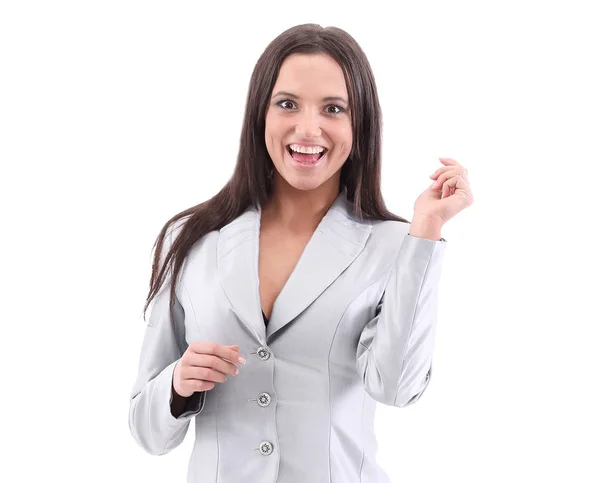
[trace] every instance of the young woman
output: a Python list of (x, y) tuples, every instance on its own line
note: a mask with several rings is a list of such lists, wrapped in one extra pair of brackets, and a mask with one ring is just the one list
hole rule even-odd
[(189, 463), (188, 482), (238, 483), (244, 481), (290, 483), (319, 482), (369, 483), (390, 481), (375, 459), (377, 443), (373, 430), (376, 402), (403, 408), (419, 400), (430, 380), (440, 274), (446, 241), (440, 236), (443, 224), (473, 202), (466, 170), (454, 160), (441, 158), (442, 165), (431, 177), (435, 180), (415, 201), (412, 223), (387, 211), (380, 191), (381, 114), (375, 83), (367, 58), (355, 40), (340, 28), (306, 24), (285, 31), (268, 45), (252, 72), (236, 169), (231, 179), (216, 196), (171, 218), (156, 239), (150, 290), (144, 311), (154, 302), (142, 345), (138, 376), (131, 393), (129, 424), (134, 439), (149, 453), (161, 456), (181, 444), (193, 418), (195, 422), (195, 444)]

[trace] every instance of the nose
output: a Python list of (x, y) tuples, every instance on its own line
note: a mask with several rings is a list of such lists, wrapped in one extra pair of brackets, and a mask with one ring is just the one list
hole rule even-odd
[(321, 129), (319, 123), (319, 114), (314, 114), (312, 110), (306, 110), (302, 115), (298, 117), (298, 121), (296, 127), (296, 134), (301, 137), (306, 138), (319, 137), (321, 134)]

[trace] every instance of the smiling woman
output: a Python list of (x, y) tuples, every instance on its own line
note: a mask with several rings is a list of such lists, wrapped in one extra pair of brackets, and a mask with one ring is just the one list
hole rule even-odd
[[(131, 394), (129, 425), (135, 440), (151, 454), (165, 454), (181, 444), (193, 417), (196, 437), (187, 482), (237, 483), (241, 481), (389, 483), (388, 477), (377, 464), (374, 419), (376, 402), (402, 408), (417, 402), (430, 382), (438, 284), (446, 241), (438, 237), (440, 228), (433, 216), (423, 216), (410, 233), (408, 220), (387, 211), (381, 192), (381, 114), (374, 78), (367, 58), (355, 40), (340, 28), (306, 24), (288, 29), (271, 42), (259, 58), (251, 76), (237, 162), (232, 177), (217, 195), (170, 218), (157, 237), (149, 292), (145, 309), (154, 301), (144, 339), (138, 376)], [(437, 174), (439, 180), (462, 173), (454, 161), (446, 160), (451, 169)], [(440, 196), (431, 186), (419, 204), (429, 205)]]

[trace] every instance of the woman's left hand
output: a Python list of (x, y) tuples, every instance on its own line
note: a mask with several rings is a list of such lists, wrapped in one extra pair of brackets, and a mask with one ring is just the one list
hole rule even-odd
[(439, 158), (444, 166), (439, 168), (430, 176), (435, 181), (415, 201), (413, 219), (433, 220), (441, 226), (458, 213), (473, 203), (473, 197), (469, 183), (467, 169), (451, 158)]

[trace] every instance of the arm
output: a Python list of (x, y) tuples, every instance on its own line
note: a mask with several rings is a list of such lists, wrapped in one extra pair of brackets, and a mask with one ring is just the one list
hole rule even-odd
[(438, 283), (441, 273), (443, 254), (447, 242), (443, 239), (435, 240), (408, 235), (404, 239), (390, 273), (384, 293), (376, 309), (375, 317), (362, 330), (357, 349), (357, 369), (362, 378), (366, 392), (377, 401), (387, 405), (405, 407), (417, 401), (430, 381), (437, 308)]
[[(141, 353), (137, 378), (130, 396), (129, 423), (130, 431), (137, 443), (149, 453), (155, 455), (165, 454), (181, 444), (189, 427), (190, 420), (203, 409), (205, 393), (196, 393), (189, 398), (182, 398), (173, 390), (173, 375), (175, 367), (182, 355), (174, 328), (169, 316), (169, 288), (167, 284), (154, 300), (149, 322), (146, 328)], [(179, 301), (176, 301), (173, 314), (175, 324), (183, 327), (184, 313)]]
[[(144, 335), (139, 362), (138, 374), (130, 396), (129, 421), (130, 432), (138, 444), (150, 454), (159, 455), (169, 452), (182, 442), (188, 429), (190, 420), (204, 408), (205, 392), (195, 393), (189, 398), (182, 398), (173, 390), (173, 375), (175, 366), (187, 348), (185, 342), (185, 313), (178, 299), (176, 299), (173, 311), (169, 312), (170, 278), (167, 276), (163, 286), (152, 302), (150, 317)], [(162, 251), (165, 255), (171, 243), (171, 236), (169, 231)]]

